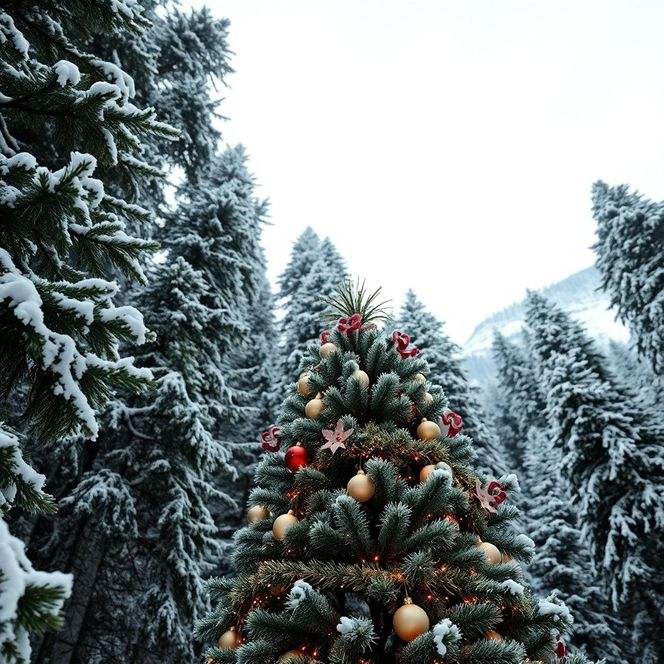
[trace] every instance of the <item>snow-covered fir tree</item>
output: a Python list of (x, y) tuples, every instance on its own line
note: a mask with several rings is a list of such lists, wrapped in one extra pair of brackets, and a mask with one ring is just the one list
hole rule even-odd
[(536, 360), (546, 398), (549, 432), (553, 445), (562, 451), (561, 474), (569, 488), (575, 509), (581, 521), (584, 544), (588, 548), (598, 576), (607, 590), (617, 617), (626, 625), (641, 662), (657, 663), (664, 655), (664, 639), (661, 631), (664, 579), (661, 573), (664, 520), (664, 470), (661, 463), (664, 437), (661, 427), (634, 400), (606, 368), (606, 363), (580, 325), (559, 308), (535, 293), (530, 293), (527, 300), (527, 324), (532, 336), (531, 351)]
[(609, 351), (608, 356), (614, 373), (618, 379), (625, 383), (626, 387), (633, 392), (638, 402), (655, 417), (662, 420), (664, 416), (662, 409), (664, 402), (664, 376), (655, 374), (649, 362), (637, 354), (629, 345), (612, 340), (609, 345)]
[[(150, 385), (150, 370), (139, 368), (119, 351), (121, 342), (142, 343), (149, 337), (141, 315), (135, 307), (115, 305), (118, 288), (114, 275), (145, 282), (141, 261), (151, 243), (126, 234), (126, 229), (149, 219), (148, 211), (105, 191), (106, 173), (122, 170), (131, 178), (151, 169), (140, 159), (140, 140), (145, 137), (176, 138), (177, 131), (158, 121), (152, 108), (139, 109), (130, 102), (133, 91), (130, 78), (118, 67), (79, 49), (69, 38), (71, 27), (115, 34), (143, 27), (140, 12), (132, 1), (109, 4), (93, 0), (85, 6), (71, 1), (47, 7), (22, 4), (0, 11), (0, 87), (2, 91), (0, 119), (0, 204), (4, 223), (0, 231), (0, 388), (6, 397), (0, 416), (19, 424), (43, 449), (47, 443), (58, 446), (75, 436), (98, 437), (98, 413), (116, 388), (139, 391)], [(2, 563), (0, 649), (4, 661), (27, 661), (31, 657), (27, 630), (38, 633), (58, 625), (62, 600), (70, 593), (71, 579), (67, 575), (34, 571), (20, 541), (10, 536), (5, 523), (0, 523)], [(21, 455), (21, 437), (6, 424), (0, 424), (2, 505), (4, 515), (13, 504), (25, 510), (50, 511), (54, 504), (43, 491), (44, 478), (29, 467)]]
[[(245, 500), (256, 457), (260, 449), (258, 435), (273, 422), (275, 409), (272, 374), (276, 341), (272, 308), (273, 300), (266, 274), (266, 260), (260, 240), (267, 213), (267, 203), (256, 197), (254, 180), (247, 167), (247, 157), (242, 145), (225, 150), (212, 161), (200, 183), (175, 211), (164, 232), (164, 243), (172, 253), (182, 256), (203, 271), (210, 288), (211, 302), (224, 313), (224, 321), (216, 335), (221, 360), (219, 382), (207, 385), (212, 398), (224, 395), (222, 409), (216, 415), (216, 433), (232, 448), (235, 465), (238, 469), (238, 480), (229, 487), (227, 477), (220, 478), (220, 485), (240, 502)], [(223, 513), (215, 514), (215, 520), (223, 532), (233, 533), (238, 524), (239, 510), (233, 512), (225, 506)]]
[(307, 228), (293, 246), (289, 262), (279, 280), (284, 314), (280, 324), (281, 349), (282, 359), (280, 366), (280, 381), (277, 387), (278, 401), (283, 398), (289, 385), (297, 379), (301, 361), (311, 343), (318, 341), (321, 327), (321, 317), (326, 307), (321, 298), (332, 295), (347, 276), (345, 262), (332, 242), (327, 237), (321, 241), (311, 229)]
[[(526, 362), (522, 347), (510, 341), (500, 333), (496, 333), (493, 340), (492, 353), (496, 368), (496, 384), (491, 386), (490, 396), (492, 420), (501, 442), (502, 447), (511, 469), (520, 470), (525, 469), (528, 450), (527, 438), (531, 428), (543, 428), (547, 423), (539, 387), (533, 392), (532, 387), (538, 383), (532, 373), (534, 369), (532, 363)], [(521, 473), (520, 482), (528, 494), (528, 478)]]
[(465, 434), (472, 438), (477, 457), (476, 463), (481, 467), (490, 469), (492, 473), (504, 472), (505, 462), (496, 437), (490, 433), (483, 420), (483, 416), (475, 390), (470, 385), (461, 365), (460, 348), (444, 332), (443, 323), (427, 310), (425, 306), (417, 297), (413, 290), (408, 290), (399, 317), (395, 324), (397, 329), (411, 336), (412, 344), (417, 347), (429, 366), (431, 380), (442, 387), (448, 399), (452, 410), (462, 416)]
[(594, 246), (597, 256), (597, 266), (602, 276), (602, 284), (608, 293), (619, 319), (630, 326), (638, 352), (650, 362), (655, 372), (660, 375), (664, 374), (664, 203), (650, 201), (638, 193), (630, 192), (626, 185), (611, 187), (599, 180), (593, 185), (592, 194), (593, 216), (597, 223), (597, 241)]
[(279, 300), (287, 302), (300, 290), (303, 280), (309, 272), (313, 263), (317, 258), (321, 243), (321, 239), (311, 227), (307, 227), (297, 239), (292, 248), (289, 262), (278, 278), (278, 295)]
[[(90, 505), (95, 505), (95, 535), (78, 540), (77, 555), (92, 581), (79, 598), (87, 616), (67, 638), (77, 643), (76, 656), (137, 662), (146, 646), (162, 662), (190, 661), (196, 654), (190, 630), (204, 607), (202, 581), (222, 555), (219, 527), (234, 513), (234, 502), (227, 487), (236, 474), (231, 458), (234, 450), (247, 441), (249, 421), (253, 423), (251, 438), (256, 439), (256, 422), (261, 412), (256, 383), (248, 384), (246, 373), (256, 367), (247, 365), (246, 344), (257, 340), (260, 327), (250, 336), (250, 325), (265, 316), (270, 301), (260, 241), (265, 205), (254, 197), (254, 185), (241, 147), (220, 153), (196, 187), (188, 190), (161, 234), (168, 253), (165, 262), (154, 267), (150, 285), (137, 295), (158, 340), (137, 353), (137, 360), (151, 368), (157, 379), (157, 390), (147, 398), (115, 404), (109, 415), (109, 428), (102, 440), (105, 448), (92, 469), (65, 503), (74, 520), (90, 514)], [(117, 502), (118, 485), (125, 499), (121, 534), (104, 523), (104, 519), (115, 518), (122, 505), (102, 504), (94, 489), (108, 477), (117, 490), (107, 492), (112, 502)], [(77, 624), (72, 614), (71, 631)]]
[(562, 448), (550, 437), (546, 413), (546, 401), (539, 381), (535, 364), (529, 360), (528, 335), (521, 346), (512, 342), (497, 333), (492, 344), (498, 379), (496, 393), (502, 397), (495, 405), (500, 417), (502, 435), (515, 437), (510, 446), (515, 452), (520, 481), (526, 489), (523, 504), (528, 531), (536, 545), (534, 557), (527, 569), (537, 590), (546, 594), (555, 593), (564, 598), (574, 617), (570, 643), (584, 650), (593, 658), (607, 657), (609, 661), (627, 662), (631, 642), (621, 636), (620, 622), (613, 616), (605, 593), (595, 579), (587, 547), (583, 543), (582, 529), (570, 499), (566, 483), (561, 481)]

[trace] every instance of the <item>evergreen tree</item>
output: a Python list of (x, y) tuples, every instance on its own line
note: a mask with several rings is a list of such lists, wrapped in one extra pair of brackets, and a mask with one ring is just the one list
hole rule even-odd
[(593, 577), (591, 561), (583, 541), (582, 531), (568, 494), (567, 486), (559, 480), (562, 461), (562, 449), (552, 442), (546, 418), (546, 401), (539, 383), (535, 366), (528, 359), (527, 343), (522, 347), (509, 341), (502, 335), (496, 334), (493, 347), (498, 379), (498, 393), (504, 396), (504, 402), (497, 408), (508, 408), (512, 422), (506, 429), (515, 437), (513, 448), (520, 463), (516, 466), (527, 488), (526, 521), (536, 546), (534, 558), (527, 569), (537, 589), (545, 594), (556, 593), (564, 598), (574, 617), (571, 642), (594, 658), (605, 656), (611, 661), (628, 661), (629, 640), (619, 638), (620, 624), (613, 616), (604, 594)]
[[(539, 602), (524, 586), (520, 564), (507, 558), (529, 561), (533, 543), (510, 526), (517, 512), (509, 503), (492, 508), (493, 495), (482, 489), (485, 481), (467, 468), (470, 452), (467, 438), (442, 436), (436, 422), (448, 403), (439, 385), (422, 383), (417, 374), (430, 371), (422, 358), (402, 357), (404, 349), (374, 326), (369, 304), (348, 291), (335, 301), (342, 318), (325, 348), (311, 347), (302, 364), (309, 367), (285, 400), (280, 423), (285, 453), (268, 454), (259, 465), (250, 499), (249, 526), (236, 533), (234, 556), (236, 576), (210, 581), (216, 607), (199, 625), (199, 635), (217, 642), (206, 654), (213, 663), (272, 664), (276, 661), (313, 664), (417, 662), (423, 664), (467, 662), (521, 664), (526, 657), (548, 663), (556, 661), (556, 635), (570, 625), (567, 608), (555, 598)], [(575, 654), (569, 662), (586, 661)]]
[(451, 409), (463, 417), (464, 433), (473, 439), (473, 446), (477, 453), (479, 465), (490, 469), (493, 473), (505, 470), (505, 460), (499, 448), (498, 440), (489, 431), (484, 423), (476, 392), (469, 384), (461, 365), (460, 348), (443, 332), (443, 324), (434, 317), (416, 297), (414, 291), (408, 290), (396, 327), (400, 330), (410, 334), (413, 345), (418, 348), (429, 366), (431, 382), (441, 386), (449, 400)]
[(537, 362), (547, 400), (547, 413), (552, 443), (563, 453), (561, 469), (583, 527), (584, 542), (588, 547), (598, 574), (610, 592), (610, 599), (621, 620), (629, 625), (634, 645), (644, 662), (661, 661), (664, 643), (656, 626), (661, 624), (664, 584), (660, 571), (664, 517), (664, 472), (662, 468), (662, 430), (633, 400), (605, 367), (605, 362), (581, 327), (560, 309), (533, 292), (527, 300), (527, 323), (532, 335), (532, 352)]
[[(155, 245), (127, 234), (126, 229), (148, 219), (148, 211), (106, 192), (103, 181), (92, 176), (116, 167), (135, 177), (150, 169), (137, 157), (142, 137), (175, 138), (177, 131), (155, 120), (153, 108), (140, 109), (129, 102), (132, 81), (118, 68), (78, 49), (68, 37), (72, 25), (83, 31), (141, 30), (144, 22), (133, 2), (104, 3), (93, 0), (89, 3), (65, 2), (47, 7), (18, 2), (0, 12), (0, 86), (2, 90), (0, 122), (0, 204), (4, 221), (0, 233), (0, 390), (6, 398), (4, 416), (18, 423), (42, 445), (81, 435), (95, 439), (99, 432), (96, 411), (107, 403), (115, 388), (140, 391), (150, 384), (150, 371), (136, 368), (131, 358), (120, 355), (121, 342), (143, 343), (148, 337), (140, 312), (131, 306), (115, 306), (118, 284), (110, 279), (117, 274), (144, 283), (140, 260), (144, 252)], [(28, 633), (58, 626), (61, 604), (72, 588), (69, 575), (34, 571), (20, 544), (1, 522), (0, 613), (2, 661), (26, 662), (30, 656)], [(44, 478), (29, 467), (21, 454), (21, 438), (4, 423), (0, 431), (3, 514), (13, 505), (29, 511), (53, 511), (53, 501), (43, 492)]]
[(611, 187), (600, 181), (592, 186), (593, 217), (597, 222), (597, 241), (594, 247), (597, 254), (597, 266), (602, 276), (602, 284), (611, 297), (612, 305), (616, 307), (618, 318), (631, 327), (639, 353), (650, 362), (656, 374), (664, 374), (664, 203), (649, 201), (637, 193), (631, 193), (626, 185)]
[[(268, 344), (275, 341), (271, 291), (266, 275), (266, 261), (260, 238), (266, 220), (267, 204), (255, 197), (255, 182), (247, 168), (247, 157), (242, 146), (227, 149), (213, 160), (201, 183), (176, 211), (171, 222), (166, 228), (164, 242), (174, 254), (180, 255), (203, 271), (207, 282), (211, 285), (210, 294), (213, 304), (224, 313), (224, 323), (215, 336), (220, 355), (219, 380), (207, 383), (211, 399), (223, 394), (223, 405), (216, 413), (216, 432), (232, 449), (239, 476), (232, 486), (228, 486), (227, 476), (220, 478), (220, 485), (243, 505), (253, 473), (253, 464), (259, 451), (258, 434), (273, 422), (275, 406), (272, 394), (271, 354)], [(226, 506), (221, 514), (215, 514), (215, 521), (224, 532), (232, 533), (239, 525), (240, 511), (233, 512)]]
[[(247, 430), (238, 431), (239, 423), (258, 416), (259, 408), (248, 403), (255, 395), (256, 385), (248, 386), (241, 348), (249, 336), (249, 312), (261, 313), (256, 305), (265, 297), (264, 261), (260, 241), (265, 206), (254, 197), (254, 186), (242, 148), (227, 149), (211, 164), (200, 185), (183, 197), (169, 224), (161, 231), (168, 260), (156, 267), (149, 286), (137, 295), (158, 340), (137, 352), (137, 359), (158, 377), (157, 390), (149, 399), (131, 399), (128, 404), (115, 403), (108, 416), (109, 427), (102, 441), (102, 451), (75, 490), (64, 502), (79, 530), (75, 550), (86, 579), (73, 603), (68, 629), (61, 639), (50, 639), (39, 652), (43, 661), (63, 661), (68, 643), (71, 659), (139, 661), (147, 648), (161, 662), (191, 661), (196, 655), (190, 628), (205, 606), (201, 582), (222, 554), (218, 528), (235, 506), (227, 486), (235, 474), (231, 453)], [(100, 498), (97, 488), (106, 481), (115, 487)], [(121, 532), (113, 525), (119, 520), (123, 525)]]
[(664, 402), (664, 376), (655, 374), (650, 364), (645, 360), (637, 355), (628, 345), (611, 340), (609, 347), (609, 357), (614, 374), (625, 383), (627, 389), (631, 390), (638, 403), (655, 417), (661, 420), (663, 415), (661, 406)]
[(318, 341), (320, 332), (321, 320), (325, 305), (321, 299), (334, 293), (339, 284), (345, 280), (347, 275), (344, 261), (331, 241), (327, 237), (320, 242), (312, 230), (308, 227), (293, 246), (290, 261), (280, 279), (280, 294), (283, 299), (284, 315), (281, 321), (281, 334), (282, 360), (280, 368), (281, 380), (277, 387), (278, 400), (282, 399), (287, 388), (297, 377), (300, 364), (310, 345)]
[(278, 298), (283, 301), (287, 302), (301, 289), (302, 281), (310, 271), (313, 263), (318, 255), (321, 242), (320, 238), (311, 227), (307, 227), (293, 245), (289, 263), (279, 277), (278, 282), (279, 287)]

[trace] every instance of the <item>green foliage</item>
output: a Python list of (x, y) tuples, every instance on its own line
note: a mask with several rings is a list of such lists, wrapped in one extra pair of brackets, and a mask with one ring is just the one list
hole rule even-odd
[(355, 284), (350, 280), (346, 278), (333, 295), (322, 298), (323, 303), (327, 305), (328, 309), (323, 315), (323, 321), (332, 322), (341, 317), (349, 318), (354, 314), (360, 314), (362, 321), (364, 325), (386, 320), (388, 316), (385, 306), (389, 304), (389, 300), (379, 301), (382, 288), (377, 289), (371, 293), (367, 293), (365, 281), (357, 280)]

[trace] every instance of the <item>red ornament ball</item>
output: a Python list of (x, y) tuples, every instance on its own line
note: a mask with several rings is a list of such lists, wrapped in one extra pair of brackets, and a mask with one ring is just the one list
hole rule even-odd
[(300, 468), (309, 464), (310, 459), (308, 451), (299, 442), (288, 450), (285, 455), (285, 464), (289, 471), (295, 472)]

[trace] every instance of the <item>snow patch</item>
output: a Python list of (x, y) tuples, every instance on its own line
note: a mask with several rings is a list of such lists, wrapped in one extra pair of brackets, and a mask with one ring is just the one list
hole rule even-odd
[(516, 543), (525, 547), (531, 550), (534, 550), (536, 546), (534, 541), (525, 534), (521, 534), (516, 537)]
[(291, 610), (297, 609), (299, 605), (306, 597), (307, 593), (313, 591), (313, 587), (302, 579), (295, 582), (293, 587), (289, 593), (286, 601), (287, 607)]
[(433, 630), (434, 638), (434, 642), (436, 646), (438, 654), (443, 657), (447, 654), (447, 646), (461, 639), (461, 633), (458, 627), (447, 618), (442, 620), (434, 626)]
[(13, 46), (21, 55), (24, 59), (28, 59), (29, 44), (21, 32), (15, 26), (13, 19), (6, 13), (3, 10), (0, 14), (0, 44), (5, 44), (10, 41)]
[(522, 595), (525, 589), (523, 585), (511, 579), (507, 579), (500, 584), (501, 587), (507, 590), (514, 595)]
[(65, 60), (60, 60), (53, 65), (53, 69), (57, 76), (57, 81), (61, 87), (65, 87), (66, 84), (77, 85), (80, 81), (81, 77), (79, 69), (75, 64)]
[(540, 600), (538, 604), (538, 615), (552, 615), (554, 620), (560, 622), (561, 618), (569, 622), (573, 622), (573, 618), (567, 606), (563, 603), (555, 603), (548, 600)]
[(60, 613), (64, 600), (70, 596), (72, 587), (72, 575), (55, 572), (43, 572), (34, 570), (30, 561), (26, 556), (23, 543), (11, 535), (5, 521), (0, 518), (0, 648), (10, 644), (17, 648), (19, 657), (26, 661), (31, 661), (31, 651), (28, 633), (24, 626), (16, 624), (18, 613), (18, 604), (29, 587), (43, 586), (60, 588), (61, 599), (53, 602), (47, 612), (54, 616)]

